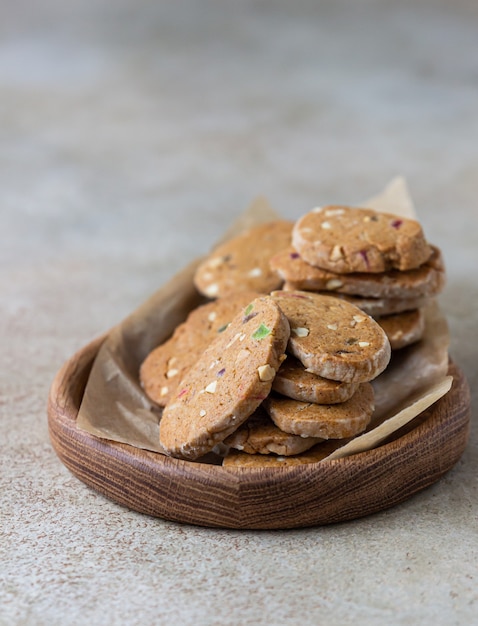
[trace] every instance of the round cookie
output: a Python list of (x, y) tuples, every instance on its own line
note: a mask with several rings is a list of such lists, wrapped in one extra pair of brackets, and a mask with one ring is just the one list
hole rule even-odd
[(260, 454), (264, 455), (273, 454), (287, 456), (298, 454), (309, 449), (322, 440), (321, 438), (309, 437), (303, 437), (286, 433), (278, 428), (263, 409), (260, 406), (241, 426), (224, 441), (224, 444), (241, 451), (251, 454)]
[(179, 383), (185, 374), (200, 357), (205, 348), (225, 329), (235, 315), (260, 294), (253, 292), (241, 292), (224, 299), (220, 299), (198, 307), (190, 312), (185, 322), (179, 325), (175, 330), (171, 338), (150, 352), (140, 367), (140, 383), (149, 398), (161, 406), (165, 406), (175, 391)]
[(336, 297), (349, 303), (359, 308), (365, 313), (375, 319), (388, 315), (402, 313), (424, 307), (428, 300), (426, 297), (406, 298), (368, 298), (357, 296), (351, 296), (344, 294), (335, 294)]
[(386, 368), (391, 356), (390, 344), (384, 332), (374, 320), (353, 305), (335, 297), (300, 291), (274, 291), (271, 295), (277, 302), (289, 320), (291, 332), (288, 348), (289, 353), (299, 359), (308, 370), (325, 378), (349, 383), (370, 381), (377, 376)]
[(277, 220), (256, 226), (218, 246), (198, 267), (195, 274), (194, 282), (199, 292), (210, 298), (223, 297), (235, 292), (251, 290), (266, 294), (282, 285), (282, 280), (275, 271), (271, 270), (269, 259), (281, 249), (290, 245), (293, 222)]
[[(365, 313), (373, 318), (400, 313), (416, 309), (425, 306), (429, 299), (423, 296), (411, 298), (370, 298), (334, 292), (333, 297), (349, 303), (359, 308)], [(283, 286), (283, 291), (298, 291), (286, 282)], [(329, 290), (324, 292), (308, 292), (320, 295), (332, 297)]]
[(286, 467), (296, 465), (315, 463), (320, 462), (333, 452), (347, 443), (348, 439), (322, 441), (311, 449), (297, 455), (287, 456), (251, 454), (232, 449), (227, 453), (223, 459), (222, 466), (229, 468), (246, 468), (250, 469), (266, 467)]
[(306, 370), (301, 362), (291, 356), (289, 356), (279, 369), (272, 385), (273, 390), (289, 398), (304, 402), (309, 402), (321, 404), (333, 404), (343, 402), (349, 399), (356, 391), (359, 383), (347, 383), (324, 378)]
[(299, 402), (291, 399), (271, 395), (263, 404), (273, 421), (281, 430), (306, 437), (321, 437), (325, 439), (340, 439), (354, 436), (364, 431), (369, 423), (374, 409), (374, 393), (371, 383), (362, 383), (352, 397), (344, 403), (329, 405), (323, 405)]
[(164, 406), (174, 392), (183, 376), (199, 356), (203, 348), (198, 344), (191, 343), (191, 334), (186, 332), (184, 324), (178, 326), (172, 336), (166, 341), (149, 353), (141, 365), (139, 375), (140, 384), (149, 398), (160, 406)]
[(431, 254), (431, 249), (425, 239), (421, 226), (417, 221), (375, 211), (371, 209), (340, 206), (329, 206), (316, 209), (306, 214), (295, 223), (292, 235), (292, 245), (300, 254), (304, 260), (312, 265), (338, 273), (365, 272), (383, 272), (391, 269), (408, 270), (418, 267), (427, 261)]
[(270, 392), (273, 378), (283, 359), (290, 331), (288, 320), (272, 297), (265, 296), (255, 300), (236, 316), (225, 330), (207, 347), (202, 356), (189, 371), (164, 409), (160, 424), (160, 443), (168, 454), (191, 460), (198, 458), (210, 450), (238, 428), (255, 410)]
[(422, 338), (425, 328), (425, 317), (421, 308), (416, 310), (394, 315), (377, 318), (377, 322), (382, 328), (386, 334), (390, 342), (392, 350), (397, 350), (417, 342)]
[(441, 252), (437, 247), (431, 245), (432, 255), (424, 264), (417, 268), (405, 271), (394, 270), (378, 273), (360, 273), (339, 274), (313, 266), (303, 260), (298, 253), (291, 247), (282, 251), (273, 257), (270, 262), (271, 266), (288, 285), (288, 289), (312, 291), (328, 291), (369, 298), (410, 298), (435, 296), (443, 290), (445, 283), (445, 272)]

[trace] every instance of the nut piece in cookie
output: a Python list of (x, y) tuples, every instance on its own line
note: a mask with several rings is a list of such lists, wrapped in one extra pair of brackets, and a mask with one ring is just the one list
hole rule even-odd
[(385, 333), (375, 321), (352, 304), (334, 297), (299, 291), (276, 291), (271, 294), (282, 309), (289, 320), (291, 333), (287, 351), (297, 358), (310, 371), (325, 378), (349, 383), (371, 381), (387, 367), (391, 354), (390, 344)]
[(309, 449), (322, 440), (321, 438), (308, 437), (304, 437), (287, 433), (281, 430), (275, 425), (262, 407), (258, 407), (258, 409), (232, 434), (224, 440), (224, 444), (231, 447), (249, 454), (273, 454), (287, 456), (298, 454)]
[(165, 406), (175, 391), (180, 381), (193, 364), (198, 360), (205, 349), (227, 326), (236, 314), (249, 304), (252, 300), (261, 294), (254, 292), (242, 292), (232, 295), (225, 299), (220, 299), (198, 307), (190, 312), (186, 321), (178, 326), (171, 337), (165, 342), (150, 352), (140, 367), (140, 383), (149, 398), (161, 406)]
[(293, 223), (285, 220), (277, 220), (256, 226), (218, 246), (198, 267), (195, 274), (194, 282), (199, 292), (210, 298), (223, 297), (235, 292), (251, 290), (266, 294), (282, 285), (282, 280), (270, 266), (270, 258), (280, 250), (290, 245)]
[(193, 460), (208, 452), (238, 428), (257, 408), (270, 392), (273, 379), (283, 359), (290, 332), (288, 320), (274, 300), (267, 295), (254, 300), (234, 318), (228, 326), (206, 349), (201, 358), (189, 371), (164, 409), (160, 424), (160, 443), (169, 455)]
[(295, 223), (292, 235), (292, 245), (307, 263), (336, 273), (367, 272), (383, 272), (391, 269), (406, 270), (417, 268), (428, 260), (432, 251), (425, 238), (420, 224), (416, 221), (364, 208), (354, 208), (343, 206), (327, 206), (307, 213)]
[(369, 423), (374, 409), (374, 393), (371, 383), (362, 383), (352, 397), (344, 403), (329, 405), (323, 405), (299, 402), (290, 399), (272, 395), (264, 402), (264, 406), (275, 424), (282, 430), (298, 435), (309, 437), (321, 437), (325, 439), (340, 439), (354, 436), (364, 431)]

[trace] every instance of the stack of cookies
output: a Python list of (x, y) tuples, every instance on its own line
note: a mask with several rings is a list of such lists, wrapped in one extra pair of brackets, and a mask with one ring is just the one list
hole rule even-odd
[(392, 351), (419, 340), (425, 327), (421, 309), (444, 285), (444, 270), (439, 250), (427, 244), (418, 222), (365, 209), (333, 206), (314, 210), (294, 223), (280, 220), (257, 226), (218, 247), (199, 265), (194, 280), (197, 289), (212, 301), (194, 310), (167, 341), (150, 353), (140, 368), (140, 381), (147, 395), (163, 409), (160, 426), (160, 443), (167, 454), (192, 461), (219, 447), (225, 452), (224, 465), (255, 466), (313, 462), (366, 429), (375, 408), (371, 381), (387, 367)]
[(292, 245), (271, 257), (270, 264), (284, 282), (283, 289), (329, 293), (354, 304), (376, 319), (388, 336), (393, 350), (399, 349), (418, 341), (424, 333), (423, 307), (429, 299), (441, 292), (445, 282), (445, 273), (441, 254), (438, 248), (427, 243), (420, 225), (416, 221), (370, 210), (338, 206), (329, 206), (311, 211), (296, 222), (292, 231)]
[[(390, 344), (384, 332), (374, 320), (355, 306), (333, 297), (299, 291), (275, 291), (270, 295), (288, 319), (290, 332), (286, 350), (286, 358), (277, 371), (272, 382), (272, 391), (262, 403), (261, 410), (225, 440), (226, 445), (237, 451), (226, 454), (224, 465), (250, 465), (255, 462), (247, 454), (279, 454), (278, 462), (283, 463), (285, 457), (299, 455), (314, 448), (314, 452), (308, 452), (307, 458), (314, 460), (326, 450), (330, 451), (330, 446), (324, 446), (320, 443), (332, 440), (340, 444), (364, 431), (371, 419), (374, 407), (374, 393), (370, 382), (386, 368), (390, 358)], [(264, 460), (256, 458), (256, 465), (262, 464)]]
[[(169, 455), (194, 461), (221, 444), (255, 454), (278, 454), (286, 456), (300, 453), (327, 439), (345, 439), (363, 431), (369, 422), (373, 411), (373, 391), (369, 381), (385, 369), (390, 357), (390, 347), (386, 335), (376, 322), (353, 305), (329, 296), (299, 292), (276, 291), (269, 295), (259, 296), (240, 309), (221, 332), (215, 331), (215, 336), (192, 363), (176, 354), (173, 363), (164, 356), (172, 353), (168, 342), (153, 351), (140, 368), (144, 389), (152, 396), (154, 389), (149, 383), (151, 362), (163, 363), (169, 393), (159, 393), (158, 400), (164, 404), (160, 427), (160, 444)], [(192, 322), (229, 307), (232, 297), (203, 306), (194, 312), (169, 341), (178, 346), (185, 334), (194, 335)], [(283, 390), (291, 389), (288, 397), (271, 393), (277, 387)], [(298, 361), (283, 367), (292, 354)], [(170, 390), (173, 379), (177, 386)]]

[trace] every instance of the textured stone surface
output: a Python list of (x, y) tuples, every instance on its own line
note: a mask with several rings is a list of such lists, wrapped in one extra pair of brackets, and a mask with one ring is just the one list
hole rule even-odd
[(255, 196), (263, 193), (286, 218), (295, 218), (319, 203), (357, 201), (376, 193), (395, 173), (406, 175), (428, 238), (443, 248), (450, 282), (440, 300), (450, 322), (452, 354), (468, 377), (477, 406), (476, 338), (478, 334), (477, 238), (478, 122), (478, 10), (475, 2), (322, 2), (217, 2), (213, 0), (166, 2), (87, 0), (74, 3), (16, 1), (3, 10), (0, 25), (0, 326), (2, 353), (0, 384), (0, 624), (33, 626), (176, 623), (203, 625), (316, 624), (473, 624), (478, 622), (478, 439), (474, 427), (469, 447), (456, 467), (441, 482), (396, 508), (369, 518), (331, 527), (285, 532), (230, 532), (182, 526), (127, 511), (100, 496), (75, 479), (57, 459), (48, 441), (45, 408), (49, 384), (61, 364), (77, 349), (121, 319), (190, 259), (202, 254)]

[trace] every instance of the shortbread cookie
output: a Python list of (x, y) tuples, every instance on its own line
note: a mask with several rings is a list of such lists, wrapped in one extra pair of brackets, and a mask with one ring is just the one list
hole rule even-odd
[(359, 308), (365, 313), (375, 319), (388, 315), (402, 313), (424, 307), (427, 303), (429, 299), (425, 297), (407, 298), (370, 298), (350, 296), (343, 294), (335, 294), (336, 297), (350, 303)]
[(377, 322), (382, 328), (386, 334), (390, 342), (392, 350), (397, 350), (417, 342), (422, 338), (425, 327), (425, 316), (421, 309), (408, 312), (377, 318)]
[(185, 330), (184, 325), (179, 325), (172, 337), (149, 353), (140, 368), (139, 376), (141, 386), (150, 399), (160, 406), (164, 406), (176, 389), (179, 382), (185, 373), (198, 358), (203, 349), (190, 341), (191, 337)]
[(200, 357), (205, 348), (226, 328), (234, 316), (260, 294), (254, 292), (241, 292), (224, 299), (220, 299), (198, 307), (191, 312), (185, 322), (179, 325), (174, 332), (171, 338), (156, 348), (147, 356), (140, 369), (140, 383), (149, 398), (161, 406), (165, 406), (175, 391), (180, 381), (189, 369)]
[(323, 439), (312, 437), (304, 437), (287, 433), (279, 429), (272, 421), (263, 408), (259, 407), (241, 426), (224, 441), (224, 444), (232, 448), (251, 454), (274, 454), (288, 456), (300, 453), (311, 448)]
[(256, 226), (217, 247), (198, 267), (194, 278), (194, 282), (198, 290), (204, 295), (211, 298), (225, 296), (238, 291), (251, 290), (267, 294), (271, 291), (280, 287), (283, 281), (270, 266), (270, 258), (279, 251), (290, 244), (293, 223), (285, 220), (277, 220)]
[(410, 298), (435, 296), (443, 290), (445, 283), (445, 272), (441, 252), (437, 247), (431, 245), (432, 255), (424, 264), (417, 268), (405, 271), (395, 270), (379, 273), (358, 273), (340, 274), (312, 266), (303, 260), (299, 254), (291, 247), (280, 252), (271, 259), (271, 268), (276, 271), (287, 284), (289, 289), (312, 291), (328, 291), (369, 298)]
[(273, 382), (273, 390), (284, 396), (303, 402), (309, 402), (323, 404), (333, 404), (343, 402), (347, 400), (354, 394), (358, 387), (359, 383), (347, 383), (324, 378), (306, 370), (303, 364), (292, 356), (288, 356), (285, 362), (281, 365)]
[(232, 449), (225, 455), (222, 465), (228, 468), (248, 468), (250, 469), (267, 467), (286, 467), (320, 462), (333, 452), (347, 443), (349, 439), (323, 441), (312, 448), (300, 454), (291, 456), (275, 455), (250, 454), (240, 451)]
[(308, 370), (325, 378), (346, 382), (363, 382), (372, 380), (385, 369), (390, 359), (391, 351), (389, 342), (384, 332), (372, 318), (353, 305), (335, 297), (300, 291), (274, 291), (272, 295), (289, 320), (291, 331), (288, 350), (292, 355), (299, 359)]
[[(373, 318), (400, 313), (420, 308), (426, 305), (429, 300), (429, 298), (423, 296), (411, 298), (370, 298), (339, 293), (334, 292), (333, 297), (350, 303), (359, 308), (365, 313)], [(285, 283), (283, 286), (283, 291), (296, 291), (291, 284)], [(308, 292), (311, 293), (316, 293), (317, 295), (332, 296), (329, 290), (322, 292)]]
[(255, 410), (270, 392), (273, 379), (283, 359), (290, 331), (288, 320), (272, 297), (264, 296), (251, 302), (206, 349), (201, 357), (184, 377), (175, 393), (164, 409), (160, 424), (160, 443), (169, 455), (193, 460), (211, 450), (239, 427)]
[(280, 429), (293, 434), (308, 437), (321, 437), (325, 439), (339, 439), (354, 436), (364, 431), (369, 423), (374, 409), (374, 395), (372, 385), (368, 383), (362, 383), (352, 397), (344, 403), (328, 405), (300, 402), (272, 394), (264, 401), (264, 406), (273, 421)]
[(300, 254), (304, 260), (312, 265), (338, 273), (363, 272), (383, 272), (391, 269), (408, 270), (418, 267), (427, 261), (431, 255), (431, 249), (425, 239), (421, 226), (417, 221), (375, 211), (371, 209), (340, 206), (329, 206), (311, 211), (298, 220), (293, 228), (292, 245)]

